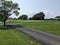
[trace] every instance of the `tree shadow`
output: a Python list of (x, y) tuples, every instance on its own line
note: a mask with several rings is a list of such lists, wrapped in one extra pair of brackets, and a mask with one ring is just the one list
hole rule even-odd
[(5, 25), (7, 26), (0, 25), (0, 30), (9, 30), (16, 29), (14, 28), (10, 25)]

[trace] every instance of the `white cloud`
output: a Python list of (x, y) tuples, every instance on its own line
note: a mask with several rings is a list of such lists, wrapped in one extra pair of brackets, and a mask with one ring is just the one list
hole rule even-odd
[(49, 12), (49, 9), (45, 9), (47, 10), (43, 10), (43, 11), (45, 14), (46, 16)]

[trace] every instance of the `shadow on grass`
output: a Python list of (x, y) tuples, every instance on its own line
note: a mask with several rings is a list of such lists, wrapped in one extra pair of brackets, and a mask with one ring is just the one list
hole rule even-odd
[(5, 25), (7, 26), (0, 25), (0, 30), (9, 30), (16, 29), (14, 28), (10, 25)]

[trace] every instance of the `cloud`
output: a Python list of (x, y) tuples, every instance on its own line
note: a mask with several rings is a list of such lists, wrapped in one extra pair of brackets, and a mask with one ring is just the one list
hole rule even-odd
[(45, 14), (46, 16), (50, 11), (48, 8), (47, 10), (43, 10), (43, 11)]
[(47, 9), (49, 10), (43, 10), (43, 11), (45, 14), (45, 18), (53, 18), (55, 14), (53, 13), (54, 11)]

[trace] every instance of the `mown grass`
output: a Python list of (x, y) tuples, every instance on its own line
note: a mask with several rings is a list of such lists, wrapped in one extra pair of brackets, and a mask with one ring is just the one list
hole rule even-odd
[(16, 29), (14, 29), (14, 28), (10, 26), (6, 26), (0, 25), (0, 45), (41, 45), (40, 42), (39, 42), (35, 40), (34, 40), (28, 36), (21, 32)]
[(22, 26), (34, 28), (40, 30), (47, 32), (56, 34), (60, 35), (60, 21), (54, 20), (9, 20), (12, 22), (19, 25), (23, 25)]

